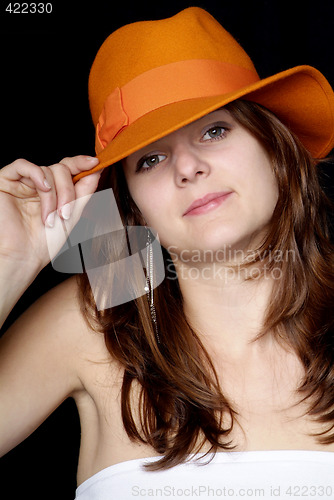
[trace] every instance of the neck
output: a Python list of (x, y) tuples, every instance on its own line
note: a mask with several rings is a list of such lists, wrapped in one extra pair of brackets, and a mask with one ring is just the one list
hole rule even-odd
[(266, 336), (256, 342), (252, 342), (261, 331), (274, 280), (266, 275), (256, 279), (245, 280), (252, 268), (242, 269), (236, 267), (232, 268), (225, 265), (214, 263), (207, 265), (188, 266), (177, 262), (176, 267), (181, 291), (183, 296), (185, 313), (191, 325), (202, 337), (206, 345), (210, 345), (215, 351), (222, 351), (230, 357), (238, 357), (247, 354), (250, 349), (262, 347), (273, 341)]

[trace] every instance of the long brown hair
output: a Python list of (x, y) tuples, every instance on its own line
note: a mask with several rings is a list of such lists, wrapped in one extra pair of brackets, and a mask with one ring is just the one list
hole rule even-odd
[[(199, 337), (190, 325), (183, 311), (182, 297), (177, 279), (170, 279), (175, 273), (169, 253), (163, 248), (166, 278), (155, 291), (155, 302), (159, 328), (159, 344), (152, 322), (146, 296), (102, 311), (97, 310), (86, 275), (79, 275), (83, 311), (93, 328), (103, 332), (110, 355), (124, 367), (121, 404), (123, 423), (129, 438), (151, 445), (162, 458), (146, 467), (152, 470), (171, 467), (186, 460), (188, 454), (200, 451), (204, 443), (210, 443), (210, 452), (232, 449), (230, 434), (237, 417), (232, 406), (222, 392), (214, 366)], [(300, 142), (279, 119), (263, 107), (249, 101), (235, 101), (225, 107), (239, 123), (254, 135), (270, 155), (279, 190), (279, 196), (267, 238), (255, 254), (254, 261), (267, 262), (267, 269), (280, 269), (281, 277), (275, 281), (263, 328), (258, 337), (270, 332), (293, 348), (305, 368), (305, 377), (299, 388), (300, 399), (308, 402), (308, 413), (327, 426), (325, 431), (316, 438), (325, 445), (334, 442), (334, 380), (334, 299), (334, 254), (328, 233), (327, 214), (329, 203), (319, 183), (316, 160), (312, 158)], [(105, 171), (104, 186), (112, 187), (125, 226), (141, 224), (141, 216), (128, 191), (121, 164)], [(130, 401), (131, 390), (135, 381), (140, 388), (139, 408), (136, 412), (140, 420), (136, 423)], [(269, 259), (278, 251), (286, 254), (293, 252), (294, 259)]]

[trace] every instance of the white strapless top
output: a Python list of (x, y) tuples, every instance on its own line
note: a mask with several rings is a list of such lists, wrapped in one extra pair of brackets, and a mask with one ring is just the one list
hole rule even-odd
[(158, 460), (159, 457), (130, 460), (105, 468), (81, 484), (76, 490), (76, 500), (110, 500), (159, 499), (189, 499), (214, 500), (224, 498), (262, 498), (270, 500), (277, 498), (286, 500), (309, 499), (334, 500), (334, 452), (281, 450), (276, 451), (224, 452), (217, 453), (209, 464), (203, 465), (208, 458), (197, 460), (202, 455), (193, 455), (190, 461), (167, 470), (150, 472), (141, 467), (146, 463)]

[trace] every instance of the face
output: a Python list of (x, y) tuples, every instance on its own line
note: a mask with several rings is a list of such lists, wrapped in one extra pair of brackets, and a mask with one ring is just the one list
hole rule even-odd
[(161, 244), (177, 254), (181, 252), (208, 251), (214, 252), (223, 249), (247, 250), (252, 245), (258, 246), (265, 235), (278, 199), (278, 191), (269, 156), (256, 138), (237, 122), (233, 118), (227, 110), (221, 109), (213, 112), (131, 155), (124, 160), (123, 167), (130, 193), (147, 224), (158, 232)]

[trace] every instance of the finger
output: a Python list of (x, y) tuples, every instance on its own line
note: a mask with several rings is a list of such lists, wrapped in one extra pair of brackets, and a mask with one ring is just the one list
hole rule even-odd
[(83, 171), (89, 170), (96, 166), (99, 162), (98, 158), (83, 155), (79, 155), (74, 157), (69, 157), (62, 159), (60, 163), (66, 165), (73, 176)]
[(55, 181), (52, 170), (48, 167), (41, 167), (45, 177), (47, 183), (51, 188), (46, 192), (41, 191), (37, 188), (37, 192), (39, 196), (41, 205), (41, 216), (43, 224), (53, 228), (54, 222), (55, 212), (57, 208), (57, 193), (56, 188)]
[(101, 174), (103, 170), (94, 173), (86, 176), (80, 179), (74, 186), (76, 194), (76, 198), (80, 198), (89, 195), (93, 194), (96, 190), (98, 186), (101, 175)]
[[(1, 176), (8, 181), (16, 182), (14, 181), (20, 182), (28, 187), (35, 188), (41, 191), (45, 192), (49, 191), (51, 187), (46, 177), (42, 168), (26, 160), (22, 159), (19, 159), (1, 169)], [(15, 189), (14, 187), (11, 189)]]
[[(97, 171), (97, 173), (92, 174), (85, 177), (79, 182), (75, 186), (72, 181), (73, 188), (75, 191), (75, 195), (72, 202), (67, 202), (67, 204), (63, 206), (62, 211), (62, 218), (65, 219), (68, 232), (70, 232), (74, 226), (79, 220), (85, 207), (89, 201), (92, 195), (97, 189), (101, 173)], [(64, 209), (66, 210), (64, 214)]]
[[(79, 184), (78, 182), (74, 187), (72, 176), (72, 172), (84, 165), (87, 170), (87, 157), (79, 156), (80, 157), (67, 158), (63, 159), (59, 164), (52, 165), (49, 167), (43, 167), (48, 176), (51, 172), (50, 184), (52, 187), (48, 196), (42, 196), (42, 219), (48, 227), (53, 227), (56, 213), (64, 220), (69, 220), (75, 210), (75, 218), (77, 221), (82, 211), (90, 196), (97, 188), (99, 180), (102, 170), (95, 175), (90, 175)], [(75, 199), (85, 197), (85, 198), (76, 208)], [(88, 169), (92, 168), (92, 162), (88, 161)]]
[(63, 163), (59, 163), (49, 167), (53, 175), (57, 197), (57, 204), (56, 209), (60, 217), (66, 220), (70, 218), (71, 212), (71, 202), (75, 199), (76, 195), (72, 179), (72, 176), (68, 166)]
[[(56, 215), (54, 222), (54, 227), (51, 232), (47, 230), (47, 235), (48, 247), (50, 256), (55, 256), (63, 244), (64, 228), (67, 236), (70, 234), (73, 228), (79, 221), (86, 206), (97, 187), (100, 176), (100, 173), (96, 174), (93, 174), (89, 176), (77, 187), (79, 183), (75, 185), (76, 197), (74, 201), (69, 203), (71, 212), (69, 220), (65, 219), (65, 221), (60, 224), (60, 220)], [(73, 181), (72, 183), (74, 188)]]
[(38, 196), (40, 201), (41, 218), (44, 225), (48, 216), (55, 208), (55, 191), (53, 187), (53, 177), (43, 168), (23, 159), (19, 159), (1, 169), (0, 178), (0, 189), (9, 193), (18, 198), (24, 199), (33, 196)]

